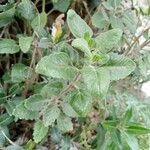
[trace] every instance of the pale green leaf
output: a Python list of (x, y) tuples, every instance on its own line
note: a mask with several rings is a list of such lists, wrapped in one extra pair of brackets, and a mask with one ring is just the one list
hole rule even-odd
[(33, 37), (26, 37), (22, 36), (20, 37), (19, 38), (19, 45), (22, 52), (27, 53), (30, 49), (32, 43)]
[(76, 70), (77, 72), (76, 68), (68, 64), (70, 64), (71, 63), (69, 58), (68, 55), (62, 52), (58, 53), (54, 53), (48, 56), (43, 57), (38, 63), (36, 67), (36, 71), (37, 73), (51, 77), (58, 78), (68, 79), (72, 79), (74, 76), (75, 78)]
[(13, 21), (14, 16), (15, 12), (15, 7), (12, 8), (1, 13), (0, 14), (0, 28), (6, 26)]
[(38, 95), (33, 95), (29, 97), (29, 98), (25, 100), (24, 104), (26, 108), (32, 111), (38, 111), (42, 110), (44, 106), (48, 103), (48, 100), (43, 99), (43, 97), (41, 95), (37, 94)]
[(108, 19), (107, 21), (106, 18), (104, 16), (102, 12), (96, 12), (92, 17), (92, 21), (93, 25), (99, 28), (103, 28), (107, 26), (109, 23)]
[(45, 26), (47, 22), (47, 14), (45, 12), (41, 12), (43, 13), (37, 14), (37, 15), (33, 20), (31, 23), (32, 28), (37, 31), (38, 30), (45, 27)]
[(123, 14), (122, 20), (125, 26), (131, 33), (135, 33), (137, 28), (137, 19), (136, 21), (135, 16), (133, 12), (131, 11), (125, 11)]
[(117, 28), (124, 29), (124, 25), (121, 19), (113, 15), (110, 17), (110, 21), (112, 28)]
[(7, 146), (5, 150), (24, 150), (24, 148), (18, 145), (11, 145)]
[(27, 20), (30, 21), (35, 17), (36, 13), (36, 9), (33, 3), (29, 0), (22, 0), (21, 4), (20, 2), (17, 8), (17, 14), (22, 20), (22, 18)]
[(136, 65), (135, 65), (134, 61), (133, 61), (129, 58), (125, 56), (116, 54), (115, 53), (111, 53), (110, 56), (110, 58), (107, 64), (105, 64), (107, 65), (101, 68), (104, 68), (109, 71), (111, 81), (112, 80), (117, 80), (122, 79), (126, 77), (134, 71)]
[(6, 126), (10, 124), (12, 121), (13, 123), (13, 117), (8, 115), (7, 113), (3, 113), (5, 114), (1, 114), (0, 117), (0, 126)]
[(43, 115), (43, 122), (45, 126), (53, 125), (52, 124), (52, 122), (53, 124), (58, 117), (59, 117), (60, 113), (60, 109), (56, 106), (51, 106), (47, 108)]
[(13, 54), (19, 52), (19, 45), (17, 45), (15, 41), (11, 39), (0, 39), (0, 54)]
[[(114, 9), (109, 2), (105, 1), (104, 3), (103, 1), (103, 6), (108, 10), (112, 11)], [(114, 0), (114, 1), (115, 1), (116, 0)]]
[(4, 136), (10, 137), (9, 132), (9, 130), (7, 126), (1, 126), (0, 129), (0, 147), (6, 146), (5, 145), (7, 141), (6, 137)]
[(110, 5), (115, 9), (117, 9), (121, 4), (122, 0), (108, 0), (109, 5)]
[(78, 115), (74, 110), (70, 104), (66, 102), (64, 102), (60, 105), (62, 106), (62, 110), (64, 113), (65, 114), (70, 117), (77, 117)]
[(66, 12), (72, 0), (58, 0), (57, 2), (53, 2), (54, 9), (57, 10), (61, 12)]
[(126, 132), (122, 132), (121, 135), (123, 140), (126, 141), (126, 142), (129, 146), (131, 149), (132, 150), (139, 150), (139, 147), (137, 139), (132, 135), (127, 134)]
[(57, 48), (58, 52), (63, 52), (67, 53), (69, 57), (73, 64), (75, 64), (75, 65), (79, 63), (79, 55), (77, 51), (69, 44), (63, 41), (61, 42), (59, 42), (56, 46), (56, 50)]
[(32, 111), (28, 109), (24, 106), (24, 102), (22, 102), (18, 105), (16, 105), (18, 106), (14, 109), (13, 114), (16, 118), (23, 119), (29, 120), (28, 119), (32, 120), (38, 118), (39, 114), (38, 111)]
[(38, 143), (47, 135), (48, 131), (49, 128), (44, 126), (43, 122), (39, 120), (40, 121), (37, 121), (34, 125), (33, 131), (34, 130), (33, 134), (33, 138), (36, 143)]
[(71, 44), (72, 44), (72, 46), (82, 51), (83, 52), (89, 57), (91, 56), (91, 52), (88, 45), (87, 41), (82, 38), (76, 38), (78, 39), (74, 39)]
[(70, 117), (69, 119), (69, 117), (62, 114), (58, 117), (57, 122), (57, 126), (61, 131), (65, 132), (73, 130), (73, 125), (71, 119)]
[(85, 33), (89, 33), (91, 37), (93, 35), (93, 31), (91, 29), (83, 19), (78, 15), (76, 13), (74, 10), (70, 9), (67, 13), (67, 22), (71, 32), (76, 38), (83, 38)]
[(118, 43), (121, 39), (122, 35), (122, 30), (120, 29), (113, 29), (111, 30), (110, 30), (106, 32), (102, 33), (98, 36), (95, 38), (96, 42), (96, 44), (97, 48), (101, 51), (99, 52), (106, 53), (110, 51), (115, 47), (116, 47)]
[(92, 94), (96, 96), (96, 95), (99, 96), (105, 96), (109, 87), (110, 81), (110, 75), (108, 70), (104, 68), (97, 68), (93, 66), (84, 66), (82, 70), (83, 80), (84, 78), (84, 83), (86, 84), (87, 88)]
[(77, 113), (78, 114), (81, 116), (86, 116), (89, 112), (91, 110), (92, 104), (92, 98), (89, 92), (85, 91), (86, 90), (82, 90), (78, 91), (78, 89), (71, 97), (70, 104), (72, 107)]
[(29, 67), (24, 65), (25, 64), (18, 64), (20, 63), (16, 64), (12, 67), (11, 76), (11, 81), (15, 83), (18, 83), (24, 81), (30, 77), (31, 77), (32, 72)]
[(55, 95), (58, 95), (62, 89), (63, 88), (63, 84), (61, 82), (55, 81), (53, 81), (49, 83), (42, 88), (40, 94), (45, 98), (50, 98)]

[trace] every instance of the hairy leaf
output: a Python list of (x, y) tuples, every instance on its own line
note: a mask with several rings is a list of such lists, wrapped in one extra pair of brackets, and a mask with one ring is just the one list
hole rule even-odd
[(37, 111), (32, 111), (28, 109), (24, 106), (24, 102), (22, 102), (14, 109), (13, 114), (16, 118), (30, 120), (37, 119), (39, 114), (38, 113)]
[(126, 132), (122, 132), (121, 135), (123, 140), (125, 140), (127, 144), (128, 144), (131, 149), (132, 150), (139, 150), (139, 147), (137, 139), (132, 135), (127, 134)]
[(10, 39), (0, 39), (0, 54), (13, 54), (19, 52), (19, 47), (14, 40)]
[(49, 101), (47, 99), (47, 101), (44, 99), (43, 98), (41, 95), (37, 94), (38, 95), (33, 95), (29, 97), (29, 98), (25, 100), (24, 104), (26, 108), (32, 111), (39, 111), (43, 109), (44, 105), (47, 105), (45, 104)]
[(26, 37), (23, 36), (19, 37), (19, 45), (22, 52), (27, 53), (30, 49), (31, 44), (33, 39), (33, 37)]
[(67, 22), (70, 30), (73, 35), (77, 38), (83, 38), (85, 33), (89, 33), (91, 37), (93, 34), (93, 33), (91, 29), (83, 19), (78, 15), (76, 13), (74, 10), (70, 9), (67, 13)]
[(1, 13), (0, 14), (0, 28), (6, 26), (12, 22), (14, 17), (15, 11), (15, 7), (12, 8)]
[(71, 96), (71, 100), (70, 103), (73, 109), (81, 116), (86, 116), (89, 112), (91, 108), (92, 104), (92, 98), (90, 94), (89, 92), (88, 94), (88, 92), (84, 90), (79, 90), (81, 91), (77, 91)]
[(38, 120), (40, 121), (37, 121), (34, 125), (34, 127), (33, 138), (36, 143), (38, 143), (47, 135), (48, 131), (48, 127), (45, 127), (42, 121)]
[(69, 117), (62, 114), (58, 117), (57, 122), (57, 126), (61, 131), (65, 132), (73, 130), (73, 125), (70, 118)]
[(36, 67), (36, 72), (50, 77), (50, 76), (56, 78), (71, 79), (75, 76), (76, 72), (76, 68), (72, 67), (74, 66), (68, 65), (71, 63), (69, 58), (68, 55), (62, 52), (58, 52), (60, 53), (55, 53), (48, 56), (43, 57), (38, 63)]
[(81, 38), (76, 38), (78, 39), (74, 39), (72, 43), (72, 46), (76, 48), (81, 50), (82, 51), (88, 56), (90, 57), (91, 56), (91, 52), (88, 45), (87, 41)]
[(95, 38), (97, 47), (100, 51), (100, 52), (105, 53), (109, 52), (110, 51), (115, 47), (116, 47), (118, 43), (121, 39), (122, 35), (122, 30), (120, 29), (113, 29), (111, 30), (110, 30), (106, 32), (102, 33), (98, 36)]
[(92, 21), (93, 25), (99, 28), (103, 28), (107, 26), (109, 23), (104, 16), (102, 12), (96, 12), (92, 17)]
[(136, 65), (135, 64), (131, 59), (122, 55), (114, 54), (116, 53), (111, 53), (110, 56), (110, 58), (107, 64), (105, 65), (107, 66), (102, 67), (109, 71), (111, 81), (112, 80), (117, 80), (122, 79), (126, 77), (134, 71)]
[(108, 70), (104, 68), (97, 68), (93, 66), (84, 66), (82, 70), (82, 74), (83, 76), (84, 82), (86, 85), (88, 90), (94, 95), (101, 96), (105, 96), (109, 87), (110, 81), (110, 75)]
[(12, 82), (17, 83), (24, 81), (30, 77), (31, 77), (32, 72), (31, 72), (30, 68), (24, 65), (25, 64), (18, 64), (20, 63), (16, 64), (12, 67), (11, 76), (11, 78)]
[(53, 125), (51, 124), (54, 123), (57, 118), (58, 118), (60, 113), (60, 109), (56, 106), (51, 106), (47, 108), (43, 115), (43, 122), (45, 126)]
[(32, 0), (22, 0), (22, 2), (18, 5), (17, 10), (17, 14), (22, 20), (22, 18), (26, 20), (30, 21), (34, 18), (36, 14), (36, 10), (34, 6), (31, 1)]
[(42, 28), (44, 28), (47, 22), (47, 14), (44, 12), (40, 13), (42, 14), (37, 14), (37, 15), (33, 20), (31, 23), (32, 28), (37, 31), (41, 29)]

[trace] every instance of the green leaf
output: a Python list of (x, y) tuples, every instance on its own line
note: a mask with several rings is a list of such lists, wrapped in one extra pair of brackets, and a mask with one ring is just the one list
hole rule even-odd
[(78, 39), (74, 39), (71, 44), (72, 44), (72, 46), (82, 51), (83, 52), (89, 57), (91, 56), (91, 52), (88, 45), (87, 41), (82, 38), (76, 38)]
[(75, 65), (79, 63), (79, 55), (77, 51), (69, 44), (63, 41), (61, 42), (59, 42), (56, 46), (56, 50), (57, 48), (58, 52), (62, 52), (67, 53), (73, 64), (75, 64)]
[(99, 53), (95, 52), (97, 53), (92, 53), (92, 62), (94, 63), (98, 63), (96, 64), (102, 65), (106, 64), (109, 60), (109, 58), (110, 58), (108, 54)]
[(12, 95), (20, 94), (22, 91), (22, 87), (18, 84), (20, 83), (16, 83), (14, 84), (11, 86), (10, 86), (9, 90), (9, 94)]
[(110, 76), (109, 71), (103, 68), (97, 68), (93, 66), (84, 66), (82, 70), (82, 74), (83, 76), (84, 82), (86, 85), (88, 90), (95, 96), (105, 96), (108, 90), (110, 82)]
[(121, 135), (123, 140), (126, 141), (126, 142), (129, 146), (131, 149), (132, 150), (139, 150), (139, 147), (137, 139), (132, 135), (127, 134), (126, 132), (122, 132)]
[(6, 26), (12, 22), (14, 17), (15, 11), (15, 7), (12, 8), (1, 13), (0, 14), (0, 28)]
[(61, 146), (60, 150), (69, 150), (67, 149), (73, 150), (77, 150), (77, 149), (73, 147), (72, 149), (71, 141), (69, 137), (65, 136), (65, 138), (64, 136), (60, 142), (62, 142), (60, 144), (60, 148)]
[(146, 128), (141, 125), (142, 126), (138, 125), (133, 125), (126, 127), (126, 132), (132, 134), (146, 134), (150, 133), (150, 129), (148, 128)]
[(57, 81), (54, 81), (50, 82), (42, 88), (41, 93), (40, 94), (45, 98), (50, 98), (55, 95), (58, 95), (61, 91), (63, 87), (63, 84), (61, 82)]
[[(109, 2), (105, 1), (104, 3), (103, 1), (103, 6), (108, 10), (112, 11), (114, 9)], [(114, 0), (114, 1), (115, 1), (116, 0)]]
[(59, 11), (62, 12), (66, 12), (72, 0), (58, 0), (58, 1), (53, 3), (53, 5), (54, 9)]
[(93, 31), (91, 29), (83, 19), (78, 15), (76, 13), (74, 10), (70, 9), (67, 13), (67, 22), (71, 32), (76, 38), (83, 38), (85, 33), (89, 33), (91, 37), (93, 35)]
[(123, 123), (126, 124), (129, 122), (132, 116), (132, 108), (128, 109), (125, 113), (125, 114), (123, 118)]
[(47, 14), (45, 12), (41, 12), (43, 13), (37, 14), (37, 15), (33, 20), (31, 23), (32, 28), (37, 31), (41, 29), (42, 28), (44, 28), (47, 22)]
[(26, 108), (32, 111), (38, 111), (42, 110), (45, 105), (46, 107), (46, 105), (48, 102), (48, 100), (43, 99), (43, 97), (41, 95), (37, 94), (38, 95), (33, 95), (29, 97), (29, 98), (25, 100), (24, 104)]
[(88, 91), (82, 90), (78, 90), (71, 96), (71, 100), (70, 103), (72, 107), (79, 115), (84, 117), (85, 116), (88, 114), (92, 106), (92, 98), (90, 94), (91, 93), (86, 92)]
[(39, 117), (39, 113), (37, 111), (33, 111), (29, 110), (24, 106), (24, 102), (22, 102), (18, 105), (16, 105), (18, 106), (14, 109), (13, 114), (16, 118), (30, 120), (37, 119)]
[(51, 129), (51, 136), (50, 134), (52, 142), (57, 144), (60, 143), (60, 142), (62, 138), (62, 132), (59, 132), (61, 131), (57, 128), (55, 127)]
[(7, 147), (6, 146), (6, 150), (24, 150), (24, 148), (20, 146), (16, 145), (11, 145)]
[(32, 73), (30, 68), (24, 65), (25, 64), (18, 64), (20, 63), (16, 64), (12, 67), (11, 76), (11, 81), (14, 83), (18, 83), (26, 80), (26, 79), (30, 78)]
[(25, 146), (25, 150), (33, 150), (35, 148), (36, 144), (33, 140), (30, 139), (26, 144)]
[(34, 125), (34, 127), (33, 138), (36, 143), (38, 143), (47, 135), (48, 131), (49, 128), (44, 126), (43, 122), (39, 120), (40, 121), (37, 121)]
[(0, 39), (0, 54), (13, 54), (19, 52), (19, 47), (14, 40), (10, 39)]
[(0, 129), (0, 146), (1, 148), (4, 147), (7, 141), (6, 137), (4, 135), (8, 136), (7, 137), (11, 136), (9, 134), (9, 130), (7, 126), (1, 126)]
[(121, 39), (122, 35), (122, 30), (120, 29), (113, 29), (111, 30), (110, 30), (106, 32), (102, 33), (98, 36), (95, 38), (96, 42), (96, 44), (97, 48), (101, 51), (100, 52), (104, 53), (108, 53), (110, 51), (115, 47), (116, 47), (118, 43)]
[(110, 53), (110, 58), (107, 64), (105, 65), (107, 66), (102, 67), (109, 71), (111, 81), (112, 80), (117, 80), (122, 79), (126, 77), (130, 74), (135, 70), (136, 64), (129, 58), (122, 55), (119, 55), (114, 53)]
[(99, 126), (98, 124), (97, 133), (97, 138), (96, 136), (97, 144), (97, 150), (105, 150), (106, 137), (105, 134), (106, 136), (106, 131), (101, 124)]
[(122, 149), (123, 145), (122, 144), (120, 131), (116, 129), (116, 130), (113, 131), (111, 135), (112, 139), (112, 140), (116, 145), (119, 149)]
[(13, 122), (13, 117), (8, 115), (7, 113), (3, 113), (5, 114), (1, 114), (0, 117), (0, 126), (6, 126)]
[(56, 78), (71, 79), (74, 77), (75, 77), (76, 71), (77, 71), (76, 68), (69, 65), (71, 63), (69, 58), (68, 55), (62, 52), (58, 52), (60, 53), (54, 53), (48, 56), (43, 57), (38, 63), (36, 67), (36, 72), (47, 76)]
[(125, 11), (123, 14), (122, 20), (127, 29), (132, 33), (135, 33), (137, 28), (137, 21), (135, 20), (135, 16), (133, 12), (128, 10), (129, 11)]
[(70, 131), (73, 130), (73, 125), (70, 118), (62, 114), (58, 117), (57, 121), (57, 125), (58, 129), (59, 129), (64, 132)]
[(11, 116), (13, 115), (13, 112), (16, 107), (16, 106), (20, 104), (20, 100), (21, 101), (25, 99), (22, 97), (13, 97), (15, 98), (11, 98), (11, 100), (7, 100), (7, 101), (4, 105), (5, 108), (8, 114)]
[(52, 124), (52, 122), (53, 124), (58, 117), (59, 117), (60, 113), (60, 109), (56, 106), (51, 106), (47, 108), (43, 115), (43, 122), (45, 126), (53, 125)]
[(112, 130), (116, 129), (118, 122), (115, 120), (105, 120), (107, 121), (103, 121), (102, 124), (104, 128), (108, 130)]
[(65, 102), (64, 102), (60, 105), (62, 106), (62, 110), (64, 113), (65, 114), (70, 117), (77, 117), (78, 115), (74, 110), (69, 103)]
[(104, 16), (102, 12), (96, 12), (92, 17), (92, 24), (97, 27), (99, 28), (103, 28), (107, 26), (109, 23)]
[(115, 9), (117, 9), (121, 4), (122, 0), (108, 0), (108, 3)]
[(36, 13), (36, 9), (33, 3), (29, 0), (22, 0), (22, 2), (18, 5), (17, 10), (17, 14), (22, 20), (22, 18), (26, 20), (30, 21), (35, 17)]
[(117, 28), (124, 29), (124, 25), (121, 19), (113, 15), (113, 16), (110, 17), (110, 21), (112, 28)]
[(30, 49), (32, 43), (33, 37), (26, 37), (23, 36), (19, 37), (19, 44), (20, 48), (23, 53), (27, 53)]

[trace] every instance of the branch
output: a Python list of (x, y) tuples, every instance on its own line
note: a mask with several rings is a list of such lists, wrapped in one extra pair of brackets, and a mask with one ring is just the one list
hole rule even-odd
[(59, 104), (60, 102), (61, 97), (65, 95), (71, 91), (73, 90), (74, 86), (74, 84), (80, 80), (81, 78), (81, 74), (77, 74), (75, 78), (74, 77), (73, 81), (68, 84), (65, 89), (61, 91), (58, 95), (59, 96), (53, 96), (50, 100), (48, 104), (46, 106), (40, 113), (39, 115), (42, 116), (43, 114), (46, 110), (51, 104), (51, 102), (54, 102), (55, 104)]

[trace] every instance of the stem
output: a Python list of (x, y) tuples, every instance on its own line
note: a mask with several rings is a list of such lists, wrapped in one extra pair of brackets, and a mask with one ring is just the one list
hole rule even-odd
[(43, 114), (46, 110), (51, 104), (52, 101), (58, 103), (61, 97), (66, 94), (70, 92), (74, 87), (74, 83), (78, 82), (81, 78), (81, 74), (77, 74), (77, 75), (73, 80), (73, 81), (68, 84), (65, 89), (61, 91), (58, 95), (59, 96), (53, 96), (50, 101), (46, 106), (44, 109), (43, 108), (39, 115), (40, 116), (44, 115)]
[(42, 12), (45, 12), (45, 0), (42, 0)]

